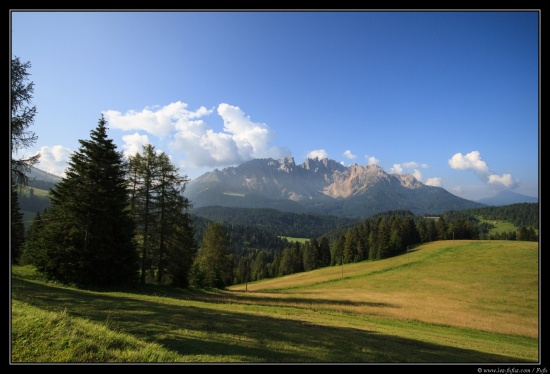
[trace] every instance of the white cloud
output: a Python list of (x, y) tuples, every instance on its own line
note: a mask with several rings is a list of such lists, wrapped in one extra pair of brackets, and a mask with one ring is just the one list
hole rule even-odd
[(380, 160), (375, 158), (376, 157), (372, 156), (365, 155), (366, 160), (367, 158), (368, 164), (369, 165), (378, 165), (378, 164)]
[(275, 136), (267, 124), (252, 122), (248, 116), (245, 116), (244, 112), (238, 107), (223, 103), (218, 106), (218, 113), (224, 122), (224, 131), (231, 134), (231, 138), (235, 145), (242, 162), (255, 158), (273, 158), (277, 159), (282, 157), (289, 156), (290, 151), (276, 147), (271, 147), (270, 143), (274, 140)]
[(35, 166), (41, 170), (63, 177), (65, 176), (65, 170), (68, 165), (69, 158), (72, 153), (71, 150), (60, 145), (58, 145), (51, 147), (45, 146), (41, 147), (39, 151), (40, 155), (39, 162)]
[(358, 156), (351, 154), (353, 153), (349, 150), (347, 150), (342, 154), (349, 159), (354, 159)]
[(204, 116), (210, 114), (213, 110), (208, 110), (204, 107), (199, 108), (197, 111), (193, 112), (186, 109), (188, 105), (179, 101), (162, 107), (146, 108), (139, 112), (132, 110), (128, 111), (124, 114), (113, 110), (108, 110), (103, 112), (105, 118), (108, 122), (110, 128), (128, 131), (140, 130), (156, 136), (162, 139), (175, 130), (175, 126), (179, 121)]
[(406, 172), (412, 174), (417, 180), (422, 181), (422, 173), (416, 168), (422, 168), (426, 169), (430, 167), (426, 164), (420, 164), (411, 160), (410, 162), (406, 162), (398, 164), (394, 164), (392, 168), (389, 169), (389, 172), (392, 173), (401, 174)]
[(463, 193), (463, 189), (459, 186), (456, 186), (451, 189), (456, 195), (459, 195)]
[(462, 153), (456, 153), (448, 162), (451, 168), (461, 170), (472, 170), (478, 173), (488, 173), (489, 169), (486, 163), (482, 159), (480, 153), (477, 151), (473, 151), (465, 155), (460, 154)]
[(488, 176), (488, 183), (494, 185), (501, 186), (507, 189), (511, 189), (515, 188), (519, 186), (519, 181), (516, 180), (512, 178), (511, 174), (504, 174), (501, 176), (494, 174)]
[(435, 178), (428, 178), (424, 184), (430, 186), (441, 187), (441, 178), (437, 177), (433, 177)]
[(314, 159), (317, 158), (320, 160), (325, 159), (323, 158), (328, 158), (328, 153), (323, 149), (317, 149), (319, 150), (314, 150), (309, 152), (306, 156), (306, 158)]
[(418, 181), (422, 181), (422, 174), (418, 169), (414, 169), (412, 174)]
[[(254, 122), (238, 107), (223, 103), (218, 106), (217, 113), (223, 120), (224, 126), (223, 131), (217, 132), (206, 124), (202, 118), (211, 114), (214, 109), (207, 109), (203, 106), (195, 111), (187, 110), (188, 104), (179, 101), (162, 107), (146, 108), (142, 112), (129, 111), (124, 114), (113, 110), (105, 111), (104, 115), (108, 122), (110, 127), (126, 131), (144, 131), (161, 139), (168, 138), (168, 146), (173, 154), (182, 154), (185, 160), (175, 160), (178, 164), (193, 168), (227, 166), (238, 164), (256, 158), (280, 158), (290, 156), (291, 152), (286, 148), (271, 145), (276, 136), (267, 124)], [(135, 134), (124, 138), (125, 144), (125, 153), (135, 154), (141, 145), (149, 143), (147, 136)]]
[(414, 162), (406, 162), (401, 164), (401, 167), (405, 169), (410, 169), (419, 167), (418, 163)]
[(401, 164), (394, 164), (392, 168), (389, 169), (389, 173), (392, 174), (401, 174), (403, 172), (403, 168), (402, 168)]
[(143, 146), (149, 144), (149, 140), (147, 135), (141, 135), (136, 132), (132, 135), (124, 135), (122, 138), (124, 142), (123, 149), (123, 153), (126, 157), (133, 156), (137, 153), (142, 153)]
[(464, 156), (460, 153), (456, 153), (448, 162), (452, 168), (460, 170), (473, 170), (479, 177), (483, 181), (498, 188), (509, 189), (513, 189), (519, 186), (519, 181), (514, 179), (511, 174), (504, 174), (500, 176), (491, 172), (487, 164), (483, 161), (479, 152), (477, 151), (472, 151)]

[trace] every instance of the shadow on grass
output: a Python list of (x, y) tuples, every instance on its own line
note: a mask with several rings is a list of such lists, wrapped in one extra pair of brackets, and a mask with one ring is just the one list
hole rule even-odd
[[(130, 334), (141, 340), (157, 343), (191, 361), (196, 357), (207, 355), (245, 362), (291, 363), (340, 362), (369, 363), (479, 363), (528, 362), (516, 358), (441, 345), (368, 331), (349, 328), (318, 325), (298, 320), (262, 316), (232, 311), (226, 307), (217, 309), (194, 305), (187, 305), (182, 301), (164, 302), (144, 299), (137, 295), (127, 294), (117, 295), (82, 291), (27, 281), (15, 276), (12, 280), (12, 297), (45, 310), (56, 311), (66, 310), (68, 314), (100, 323), (109, 322), (109, 326), (119, 332)], [(174, 299), (184, 299), (183, 295), (198, 296), (192, 300), (209, 301), (219, 297), (226, 298), (228, 293), (218, 293), (205, 291), (179, 292), (173, 291), (167, 292), (179, 296)]]

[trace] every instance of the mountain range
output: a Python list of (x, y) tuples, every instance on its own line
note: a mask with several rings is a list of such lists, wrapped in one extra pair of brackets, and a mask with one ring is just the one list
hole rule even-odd
[(518, 203), (538, 203), (538, 198), (512, 192), (513, 191), (500, 191), (495, 195), (491, 197), (484, 198), (477, 200), (477, 202), (488, 205), (495, 206), (508, 205)]
[(267, 208), (296, 213), (313, 213), (355, 218), (366, 218), (380, 212), (392, 210), (409, 210), (416, 215), (437, 214), (452, 210), (462, 210), (487, 206), (486, 204), (465, 199), (452, 194), (443, 188), (425, 185), (411, 175), (389, 174), (377, 165), (369, 165), (365, 166), (354, 164), (347, 167), (333, 160), (327, 159), (307, 159), (301, 164), (297, 165), (291, 156), (277, 160), (269, 158), (252, 160), (237, 166), (208, 172), (189, 182), (184, 193), (195, 207), (215, 206), (247, 208)]
[[(235, 167), (230, 167), (220, 170), (216, 169), (188, 182), (184, 194), (196, 208), (220, 206), (219, 207), (276, 209), (285, 212), (315, 214), (323, 214), (355, 219), (366, 218), (378, 213), (393, 210), (409, 210), (416, 215), (437, 214), (451, 210), (461, 210), (480, 207), (539, 202), (538, 198), (507, 191), (502, 191), (494, 196), (473, 201), (458, 197), (440, 187), (426, 186), (411, 175), (388, 174), (377, 165), (362, 166), (354, 164), (347, 167), (333, 160), (327, 159), (307, 159), (298, 166), (292, 157), (278, 159), (254, 159)], [(31, 166), (30, 187), (46, 189), (52, 188), (62, 178)]]

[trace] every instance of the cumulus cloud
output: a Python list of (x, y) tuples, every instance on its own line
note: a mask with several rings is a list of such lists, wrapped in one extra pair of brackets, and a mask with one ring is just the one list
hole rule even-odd
[(375, 158), (376, 157), (372, 156), (365, 155), (366, 160), (367, 158), (368, 165), (378, 165), (378, 164), (380, 160)]
[(139, 112), (131, 110), (123, 114), (117, 111), (109, 110), (103, 112), (105, 118), (108, 122), (110, 128), (126, 131), (145, 131), (162, 139), (174, 131), (176, 124), (181, 120), (197, 118), (210, 114), (213, 110), (209, 110), (204, 107), (200, 107), (197, 111), (191, 111), (187, 110), (188, 104), (179, 101), (162, 107), (159, 106), (150, 108), (148, 107)]
[(389, 171), (392, 174), (401, 174), (403, 172), (403, 168), (402, 168), (401, 164), (394, 164), (393, 167), (390, 168)]
[(404, 162), (406, 163), (402, 163), (401, 166), (404, 169), (410, 169), (419, 167), (419, 166), (417, 162)]
[(460, 186), (454, 186), (456, 187), (452, 187), (451, 190), (457, 195), (458, 195), (462, 194), (463, 190)]
[(422, 181), (422, 174), (418, 169), (414, 169), (412, 173), (412, 174), (418, 181)]
[(349, 150), (347, 150), (342, 154), (349, 159), (354, 159), (358, 156), (351, 154), (353, 153)]
[(149, 140), (147, 135), (141, 135), (137, 133), (137, 132), (131, 135), (125, 135), (121, 138), (124, 142), (124, 145), (122, 146), (123, 150), (123, 154), (127, 157), (136, 155), (136, 153), (142, 153), (143, 146), (149, 144)]
[(473, 151), (465, 155), (460, 154), (462, 153), (456, 153), (448, 162), (451, 168), (461, 170), (472, 170), (477, 173), (481, 173), (484, 174), (489, 172), (489, 169), (486, 163), (482, 159), (480, 153), (477, 151)]
[[(275, 134), (267, 124), (254, 122), (238, 107), (223, 103), (218, 106), (217, 113), (222, 119), (224, 124), (223, 131), (218, 132), (207, 125), (203, 118), (213, 113), (215, 109), (208, 109), (201, 107), (194, 111), (188, 110), (188, 104), (179, 101), (162, 107), (146, 108), (140, 112), (130, 111), (123, 114), (113, 110), (105, 111), (104, 115), (111, 128), (119, 129), (125, 131), (137, 131), (156, 136), (160, 139), (167, 138), (170, 150), (175, 153), (180, 153), (184, 155), (185, 160), (178, 160), (178, 164), (190, 167), (220, 167), (238, 164), (256, 158), (280, 158), (290, 156), (290, 150), (270, 144), (275, 140)], [(135, 150), (140, 149), (142, 144), (147, 144), (150, 140), (144, 135), (136, 133), (125, 138), (125, 153), (135, 154)]]
[(398, 164), (394, 164), (392, 168), (389, 169), (390, 173), (394, 173), (398, 174), (405, 173), (409, 173), (413, 175), (417, 179), (421, 182), (422, 173), (416, 168), (421, 168), (426, 169), (430, 167), (426, 164), (420, 164), (411, 160), (410, 162), (406, 162)]
[(49, 173), (63, 177), (65, 176), (65, 170), (71, 154), (73, 154), (71, 150), (60, 145), (57, 145), (52, 147), (45, 146), (41, 147), (39, 151), (40, 155), (39, 161), (36, 166), (41, 170), (45, 171)]
[(515, 188), (519, 186), (519, 181), (512, 178), (511, 174), (504, 174), (501, 176), (494, 174), (488, 176), (488, 183), (492, 185), (499, 186), (500, 186), (507, 189), (511, 189)]
[(328, 153), (323, 149), (317, 149), (319, 150), (314, 150), (309, 152), (306, 156), (306, 158), (314, 159), (317, 158), (320, 160), (325, 159), (323, 158), (328, 158)]
[(508, 189), (513, 189), (519, 187), (519, 181), (515, 179), (509, 174), (504, 174), (501, 176), (491, 172), (486, 162), (482, 160), (481, 154), (477, 151), (473, 151), (463, 156), (461, 153), (456, 153), (448, 162), (451, 168), (459, 170), (472, 170), (478, 175), (481, 180), (497, 188)]
[(435, 178), (428, 178), (424, 184), (429, 186), (440, 187), (441, 187), (441, 178), (437, 177), (433, 177)]

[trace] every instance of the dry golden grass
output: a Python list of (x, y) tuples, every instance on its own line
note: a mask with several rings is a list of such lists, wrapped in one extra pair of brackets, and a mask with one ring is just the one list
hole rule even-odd
[[(253, 302), (272, 300), (273, 305), (284, 306), (294, 306), (308, 309), (349, 313), (360, 316), (374, 316), (400, 320), (415, 321), (537, 338), (539, 333), (538, 318), (539, 302), (538, 288), (539, 282), (538, 247), (536, 242), (494, 241), (454, 241), (450, 240), (426, 244), (407, 254), (383, 260), (336, 266), (248, 284), (230, 287), (231, 291), (240, 291), (241, 302)], [(280, 297), (280, 292), (285, 294), (285, 298)]]

